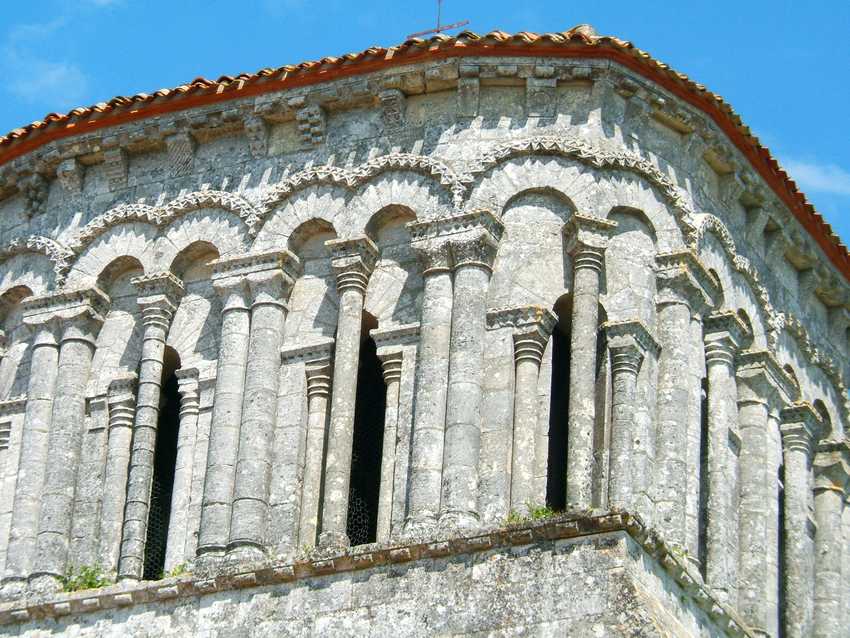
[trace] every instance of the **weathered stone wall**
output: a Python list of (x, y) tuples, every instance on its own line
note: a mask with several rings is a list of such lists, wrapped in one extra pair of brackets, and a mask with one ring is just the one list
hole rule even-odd
[(843, 501), (828, 494), (846, 491), (848, 285), (796, 220), (706, 115), (617, 63), (602, 59), (469, 58), (432, 62), (159, 116), (93, 132), (18, 160), (20, 182), (0, 199), (0, 312), (4, 341), (0, 363), (0, 431), (8, 423), (8, 448), (0, 451), (0, 566), (10, 599), (55, 589), (65, 568), (94, 564), (127, 582), (139, 579), (150, 498), (150, 479), (166, 354), (179, 358), (182, 402), (179, 477), (166, 569), (296, 554), (309, 546), (344, 545), (358, 353), (367, 315), (389, 389), (386, 431), (396, 433), (382, 452), (381, 541), (496, 526), (546, 499), (553, 329), (568, 334), (571, 365), (566, 456), (566, 501), (572, 511), (614, 507), (638, 513), (687, 561), (715, 598), (740, 611), (748, 625), (771, 636), (778, 632), (780, 589), (790, 607), (788, 635), (835, 634), (817, 619), (843, 597), (819, 552), (850, 554), (839, 542)]

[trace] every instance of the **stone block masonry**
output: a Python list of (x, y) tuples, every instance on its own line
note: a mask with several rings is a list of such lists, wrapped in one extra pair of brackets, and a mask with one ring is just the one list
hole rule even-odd
[(508, 635), (837, 637), (850, 634), (850, 466), (848, 378), (850, 355), (850, 255), (724, 103), (628, 44), (581, 26), (560, 34), (464, 34), (186, 87), (74, 111), (0, 139), (0, 634), (22, 636)]

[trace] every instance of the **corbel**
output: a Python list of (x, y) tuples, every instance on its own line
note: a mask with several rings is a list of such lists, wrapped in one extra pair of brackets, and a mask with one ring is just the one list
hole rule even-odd
[(33, 172), (20, 180), (19, 187), (24, 199), (24, 213), (28, 220), (35, 216), (46, 212), (49, 182), (43, 175), (37, 172)]
[(405, 123), (406, 103), (406, 98), (404, 94), (400, 89), (393, 88), (389, 88), (381, 91), (378, 95), (381, 108), (381, 117), (386, 129), (398, 129), (403, 127)]
[(107, 148), (103, 151), (104, 167), (104, 171), (107, 178), (110, 190), (119, 190), (127, 187), (128, 169), (128, 157), (125, 149), (117, 145)]
[(306, 104), (306, 98), (302, 95), (289, 100), (289, 106), (296, 109), (295, 117), (298, 130), (302, 140), (306, 145), (313, 146), (321, 145), (324, 141), (326, 130), (326, 115), (324, 109), (320, 106), (316, 104)]
[(244, 117), (243, 124), (244, 131), (248, 141), (250, 151), (253, 156), (258, 159), (265, 157), (268, 151), (268, 127), (264, 119), (258, 115), (252, 114)]
[(191, 173), (193, 167), (196, 143), (191, 134), (187, 131), (179, 131), (166, 137), (165, 140), (169, 165), (173, 176), (181, 176)]
[[(557, 109), (557, 97), (556, 92), (557, 80), (554, 76), (554, 67), (540, 67), (539, 65), (535, 67), (535, 76), (539, 73), (544, 77), (528, 77), (526, 81), (526, 112), (529, 117), (555, 117)], [(551, 73), (547, 72), (541, 73), (540, 68), (551, 69)]]
[(85, 167), (82, 164), (77, 157), (70, 157), (60, 162), (56, 170), (58, 179), (65, 191), (71, 194), (78, 194), (82, 192)]
[(458, 71), (459, 75), (457, 83), (457, 101), (458, 115), (461, 117), (475, 117), (478, 115), (480, 94), (480, 67), (476, 65), (460, 64)]

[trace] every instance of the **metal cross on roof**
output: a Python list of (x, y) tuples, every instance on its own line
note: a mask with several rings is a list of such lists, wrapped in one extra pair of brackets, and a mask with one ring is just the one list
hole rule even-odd
[(415, 33), (408, 35), (406, 39), (410, 39), (433, 34), (436, 34), (468, 25), (469, 21), (465, 20), (446, 25), (441, 25), (441, 16), (442, 0), (437, 0), (437, 17), (436, 28)]

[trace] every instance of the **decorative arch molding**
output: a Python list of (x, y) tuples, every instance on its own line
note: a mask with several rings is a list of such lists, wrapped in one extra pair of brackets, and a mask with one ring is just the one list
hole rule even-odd
[(180, 217), (205, 208), (224, 210), (237, 216), (247, 225), (250, 233), (255, 229), (261, 217), (256, 208), (240, 195), (224, 191), (210, 190), (202, 190), (182, 195), (162, 206), (152, 206), (140, 203), (122, 204), (94, 218), (82, 228), (69, 246), (74, 253), (79, 254), (100, 236), (116, 225), (128, 222), (139, 221), (161, 227), (167, 225)]
[(659, 190), (674, 212), (677, 220), (686, 233), (694, 230), (696, 213), (678, 187), (660, 170), (648, 160), (635, 153), (621, 147), (604, 148), (580, 138), (560, 136), (537, 136), (529, 138), (496, 145), (473, 161), (469, 174), (459, 177), (464, 184), (470, 184), (479, 180), (483, 175), (497, 166), (513, 158), (531, 155), (556, 155), (577, 161), (595, 168), (626, 171), (645, 179)]
[(24, 238), (17, 238), (10, 241), (0, 252), (0, 264), (8, 259), (17, 255), (27, 253), (39, 254), (47, 257), (53, 265), (57, 287), (63, 283), (75, 254), (71, 249), (52, 239), (41, 235), (31, 235)]
[(454, 205), (458, 205), (462, 201), (465, 191), (464, 180), (456, 174), (452, 168), (436, 158), (399, 152), (376, 157), (354, 169), (350, 169), (331, 166), (322, 166), (298, 171), (273, 187), (262, 196), (259, 206), (264, 216), (270, 213), (284, 200), (295, 192), (314, 185), (327, 184), (343, 187), (348, 190), (355, 191), (371, 179), (383, 173), (391, 171), (404, 171), (420, 173), (435, 180), (443, 188)]
[[(705, 214), (700, 217), (699, 222), (694, 231), (688, 238), (689, 245), (698, 255), (703, 248), (706, 234), (710, 232), (718, 239), (735, 269), (744, 276), (756, 294), (769, 323), (768, 339), (769, 347), (775, 352), (781, 331), (786, 330), (795, 340), (810, 363), (822, 369), (831, 381), (835, 384), (840, 396), (847, 397), (848, 393), (841, 367), (823, 345), (816, 343), (802, 322), (794, 314), (778, 312), (771, 302), (769, 292), (762, 283), (756, 270), (747, 258), (738, 254), (733, 237), (722, 220), (711, 214)], [(843, 407), (845, 420), (850, 420), (850, 400), (845, 400)]]

